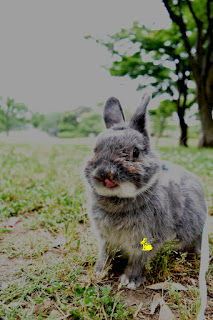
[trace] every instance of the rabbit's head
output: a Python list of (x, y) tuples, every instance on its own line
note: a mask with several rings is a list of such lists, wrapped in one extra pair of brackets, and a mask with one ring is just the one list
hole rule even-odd
[(101, 133), (98, 137), (96, 145), (94, 149), (94, 156), (87, 164), (85, 170), (85, 174), (88, 181), (94, 192), (102, 196), (108, 197), (129, 198), (133, 198), (149, 189), (157, 180), (159, 169), (159, 159), (151, 149), (149, 135), (147, 129), (147, 120), (146, 109), (151, 97), (145, 94), (141, 104), (132, 117), (129, 123), (126, 123), (123, 111), (119, 101), (115, 98), (108, 99), (105, 105), (104, 112), (104, 119), (107, 129)]

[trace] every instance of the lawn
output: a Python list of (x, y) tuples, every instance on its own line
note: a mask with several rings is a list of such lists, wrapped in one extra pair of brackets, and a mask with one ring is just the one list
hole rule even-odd
[[(150, 312), (154, 291), (143, 287), (135, 291), (118, 288), (118, 278), (111, 276), (102, 280), (95, 278), (93, 269), (97, 256), (97, 243), (90, 229), (90, 224), (87, 218), (86, 199), (82, 176), (82, 164), (91, 153), (91, 144), (86, 145), (43, 143), (26, 144), (0, 143), (0, 253), (1, 257), (0, 268), (0, 319), (154, 319), (159, 319), (158, 309), (152, 316)], [(179, 253), (173, 250), (172, 244), (167, 244), (152, 262), (147, 266), (147, 281), (146, 285), (167, 280), (180, 283), (186, 287), (188, 291), (178, 291), (171, 288), (166, 291), (160, 291), (177, 319), (195, 319), (199, 308), (198, 285), (199, 260), (194, 256)], [(209, 213), (213, 216), (213, 150), (206, 149), (170, 147), (162, 146), (157, 148), (163, 158), (184, 166), (198, 175), (203, 183), (209, 208)], [(207, 320), (212, 316), (213, 294), (213, 271), (212, 262), (207, 275), (208, 289), (208, 297)], [(8, 222), (11, 217), (18, 217), (14, 227), (8, 228)], [(210, 235), (211, 249), (211, 263), (213, 255), (213, 241)]]

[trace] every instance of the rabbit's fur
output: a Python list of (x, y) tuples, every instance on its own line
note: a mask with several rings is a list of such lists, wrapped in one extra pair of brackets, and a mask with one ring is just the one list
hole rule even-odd
[[(85, 175), (90, 187), (91, 195), (91, 207), (89, 211), (89, 216), (98, 239), (99, 245), (99, 257), (96, 267), (96, 272), (101, 273), (106, 270), (110, 263), (114, 263), (115, 252), (118, 252), (121, 258), (126, 259), (127, 264), (123, 274), (120, 279), (122, 285), (126, 285), (129, 289), (134, 289), (141, 285), (144, 280), (144, 271), (147, 260), (153, 257), (167, 239), (179, 239), (183, 248), (192, 249), (199, 253), (201, 242), (201, 236), (207, 213), (207, 209), (202, 185), (196, 176), (180, 166), (161, 160), (151, 147), (147, 126), (146, 110), (150, 97), (145, 95), (140, 106), (130, 120), (129, 124), (125, 123), (124, 115), (119, 102), (116, 98), (111, 98), (105, 103), (104, 118), (107, 129), (99, 135), (94, 150), (94, 157), (87, 164), (85, 168)], [(135, 249), (135, 244), (140, 244), (145, 237), (152, 245), (153, 249), (149, 251), (142, 251), (139, 245)]]

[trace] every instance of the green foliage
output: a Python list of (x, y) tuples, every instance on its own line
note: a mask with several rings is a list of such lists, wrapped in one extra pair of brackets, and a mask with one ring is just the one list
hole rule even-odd
[[(97, 42), (107, 47), (110, 52), (114, 55), (114, 61), (111, 68), (109, 70), (112, 76), (122, 76), (129, 75), (132, 79), (142, 76), (144, 80), (148, 81), (152, 86), (154, 90), (154, 95), (164, 93), (166, 92), (173, 98), (178, 91), (180, 91), (180, 83), (178, 77), (186, 86), (186, 81), (192, 79), (191, 76), (188, 60), (178, 27), (174, 24), (167, 30), (152, 30), (135, 22), (130, 30), (123, 29), (114, 35), (110, 36), (108, 41), (97, 40)], [(138, 89), (142, 89), (148, 85), (139, 84)]]
[(7, 98), (4, 102), (2, 98), (0, 104), (0, 130), (5, 131), (8, 133), (12, 129), (22, 128), (29, 120), (27, 116), (29, 114), (29, 110), (28, 109), (24, 103), (15, 103), (15, 100), (8, 97)]
[[(103, 129), (102, 119), (99, 109), (97, 113), (89, 107), (79, 107), (76, 109), (71, 111), (67, 111), (62, 113), (59, 112), (55, 113), (50, 113), (45, 115), (41, 115), (37, 113), (33, 115), (31, 121), (34, 125), (51, 134), (56, 135), (61, 138), (88, 137), (91, 133), (95, 136), (99, 134)], [(98, 108), (104, 106), (101, 102)]]
[(45, 116), (44, 115), (39, 113), (40, 112), (33, 112), (31, 117), (31, 121), (32, 125), (36, 128), (39, 128), (44, 121), (45, 120)]
[(70, 112), (65, 114), (62, 118), (58, 128), (60, 132), (60, 137), (86, 137), (90, 135), (88, 134), (94, 133), (92, 134), (96, 135), (101, 132), (102, 128), (103, 129), (101, 124), (102, 122), (101, 115), (93, 112), (82, 113), (79, 117), (75, 112)]
[(173, 112), (175, 112), (176, 108), (176, 104), (172, 101), (168, 100), (163, 100), (165, 101), (161, 101), (158, 108), (155, 110), (150, 110), (150, 113), (156, 116), (157, 118), (162, 119), (162, 118), (165, 119), (171, 116), (172, 116)]
[(101, 115), (93, 112), (89, 112), (91, 113), (84, 113), (81, 118), (81, 120), (79, 124), (79, 132), (85, 136), (87, 136), (92, 133), (92, 134), (97, 135), (103, 130), (102, 117)]
[(52, 129), (53, 130), (57, 130), (59, 123), (60, 123), (61, 113), (57, 112), (53, 112), (55, 113), (49, 113), (44, 116), (44, 119), (41, 124), (41, 129), (48, 132), (48, 131)]
[(163, 134), (163, 132), (167, 126), (167, 121), (166, 123), (167, 118), (171, 117), (173, 113), (176, 109), (176, 105), (175, 102), (168, 100), (163, 100), (165, 101), (160, 102), (159, 107), (155, 110), (150, 110), (149, 112), (151, 116), (152, 123), (152, 127), (155, 133), (158, 137), (161, 137)]
[(59, 125), (57, 127), (60, 132), (67, 131), (71, 131), (75, 130), (77, 126), (79, 121), (78, 114), (72, 111), (73, 112), (66, 112), (63, 114), (62, 114)]

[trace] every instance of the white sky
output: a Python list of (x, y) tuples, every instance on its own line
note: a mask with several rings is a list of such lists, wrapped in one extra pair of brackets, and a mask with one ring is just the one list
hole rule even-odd
[(168, 15), (160, 0), (59, 0), (40, 0), (32, 1), (26, 0), (0, 1), (0, 96), (15, 98), (16, 102), (24, 102), (31, 110), (40, 112), (61, 111), (82, 105), (93, 106), (111, 96), (116, 96), (125, 105), (134, 106), (140, 102), (141, 92), (136, 92), (138, 82), (125, 78), (111, 77), (108, 71), (100, 66), (110, 64), (111, 57), (107, 50), (91, 40), (87, 40), (83, 37), (89, 34), (101, 38), (108, 34), (113, 34), (119, 31), (122, 27), (129, 28), (135, 20), (148, 26), (169, 27), (169, 21)]

